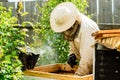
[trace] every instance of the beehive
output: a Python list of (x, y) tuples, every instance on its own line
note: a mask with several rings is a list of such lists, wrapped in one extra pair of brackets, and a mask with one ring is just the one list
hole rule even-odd
[(82, 77), (78, 76), (75, 76), (74, 74), (75, 70), (76, 72), (77, 66), (74, 66), (74, 68), (72, 68), (67, 64), (57, 63), (59, 64), (50, 64), (48, 65), (35, 67), (34, 69), (30, 70), (28, 70), (24, 71), (25, 76), (26, 75), (40, 77), (52, 79), (59, 80), (93, 80), (93, 75), (91, 74), (92, 75), (80, 76)]
[(120, 80), (120, 52), (118, 52), (118, 51), (114, 49), (110, 49), (103, 46), (104, 45), (96, 44), (96, 48), (95, 61), (95, 74), (94, 79), (97, 80)]

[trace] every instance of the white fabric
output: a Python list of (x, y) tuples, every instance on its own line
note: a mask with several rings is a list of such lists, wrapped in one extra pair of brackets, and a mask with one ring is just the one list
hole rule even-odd
[[(80, 13), (78, 14), (79, 16), (79, 20), (81, 21), (80, 30), (78, 35), (79, 36), (75, 38), (74, 42), (72, 42), (70, 42), (70, 54), (73, 53), (80, 54), (80, 56), (77, 56), (77, 59), (80, 59), (78, 70), (77, 69), (76, 74), (81, 76), (84, 75), (90, 74), (92, 71), (93, 59), (93, 55), (95, 52), (95, 46), (93, 46), (95, 43), (94, 37), (92, 37), (92, 33), (93, 33), (99, 30), (99, 28), (97, 24), (86, 16)], [(73, 43), (74, 43), (76, 44), (74, 45)]]

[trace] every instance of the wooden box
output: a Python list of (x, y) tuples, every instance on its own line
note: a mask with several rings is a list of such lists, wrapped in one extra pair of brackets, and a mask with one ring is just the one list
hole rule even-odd
[(72, 68), (67, 64), (57, 63), (59, 64), (51, 64), (43, 66), (38, 66), (31, 70), (27, 70), (23, 72), (25, 73), (23, 74), (31, 76), (42, 77), (51, 79), (62, 80), (93, 80), (93, 75), (92, 74), (90, 75), (82, 76), (78, 76), (74, 75), (75, 71), (77, 70), (77, 66), (74, 66), (74, 68)]

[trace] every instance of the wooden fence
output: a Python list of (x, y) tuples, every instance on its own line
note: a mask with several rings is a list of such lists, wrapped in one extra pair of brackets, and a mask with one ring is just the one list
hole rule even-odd
[[(25, 2), (27, 1), (23, 2), (23, 7), (24, 5), (22, 12), (28, 12), (28, 14), (24, 17), (21, 18), (23, 22), (24, 21), (29, 21), (34, 23), (35, 22), (39, 21), (38, 15), (37, 10), (38, 12), (36, 5), (36, 4), (40, 5), (45, 1), (42, 0), (38, 0), (40, 1), (29, 1)], [(7, 8), (9, 7), (13, 7), (13, 11), (11, 12), (13, 12), (13, 16), (17, 16), (17, 10), (16, 12), (17, 6), (17, 2), (3, 2), (3, 6)], [(26, 33), (30, 36), (24, 39), (29, 43), (33, 42), (32, 35), (33, 35), (33, 31), (32, 27), (28, 25), (28, 26), (25, 27), (28, 29), (28, 33)], [(18, 27), (21, 28), (23, 27)], [(20, 23), (21, 23), (21, 22), (20, 21)]]
[[(27, 1), (26, 3), (26, 1), (22, 3), (24, 7), (23, 6), (22, 13), (24, 12), (28, 12), (28, 14), (24, 17), (22, 17), (22, 21), (28, 21), (33, 22), (34, 20), (34, 22), (39, 20), (38, 17), (37, 10), (38, 12), (36, 5), (36, 4), (40, 5), (45, 1), (42, 0), (38, 0), (40, 1)], [(3, 6), (8, 8), (9, 7), (13, 7), (13, 15), (16, 16), (17, 16), (17, 11), (16, 13), (17, 6), (17, 2), (3, 2)], [(29, 27), (30, 27), (30, 26), (29, 25)]]
[(107, 29), (111, 28), (109, 29), (118, 28), (120, 27), (120, 0), (88, 0), (89, 4), (88, 12), (89, 14), (93, 14), (93, 18), (92, 16), (93, 20), (95, 20), (97, 22), (101, 29)]
[[(96, 22), (97, 22), (97, 23), (101, 29), (112, 29), (119, 28), (120, 26), (120, 0), (87, 0), (89, 4), (89, 7), (87, 8), (88, 14), (91, 14), (92, 15), (92, 19)], [(37, 13), (38, 9), (37, 11), (36, 3), (40, 5), (45, 1), (43, 0), (39, 0), (35, 1), (23, 2), (23, 6), (24, 6), (23, 12), (28, 12), (29, 14), (25, 17), (22, 18), (24, 22), (25, 21), (32, 21), (30, 22), (36, 21), (34, 22), (39, 21), (39, 19)], [(3, 2), (3, 5), (8, 8), (9, 6), (13, 7), (13, 13), (16, 17), (17, 13), (16, 15), (17, 2)], [(29, 32), (30, 35), (32, 33), (32, 29), (30, 30), (31, 27), (30, 26), (28, 27), (30, 31)], [(31, 42), (31, 38), (30, 38), (27, 40)]]
[[(120, 24), (120, 5), (119, 7), (120, 3), (120, 0), (87, 0), (89, 4), (89, 6), (87, 10), (88, 10), (88, 14), (92, 14), (93, 15), (92, 18), (95, 22), (97, 22), (100, 27), (100, 28), (104, 29), (113, 28), (119, 28)], [(24, 7), (23, 12), (29, 12), (29, 15), (28, 15), (22, 19), (25, 20), (30, 21), (32, 22), (33, 20), (37, 21), (39, 20), (37, 14), (37, 9), (35, 5), (36, 5), (37, 2), (40, 6), (44, 1), (45, 0), (36, 0), (38, 1), (33, 1), (23, 2)], [(14, 8), (13, 11), (14, 15), (16, 15), (16, 13), (17, 3), (15, 2), (4, 2), (3, 5), (7, 7), (12, 6)]]

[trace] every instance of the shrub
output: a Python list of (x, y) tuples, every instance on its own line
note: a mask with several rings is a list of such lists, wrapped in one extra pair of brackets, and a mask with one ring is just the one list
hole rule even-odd
[(7, 9), (0, 4), (0, 80), (18, 80), (22, 78), (22, 74), (23, 74), (21, 70), (21, 67), (22, 65), (19, 59), (18, 60), (18, 55), (16, 54), (20, 51), (16, 48), (23, 46), (25, 44), (24, 39), (25, 34), (26, 36), (26, 31), (22, 30), (18, 29), (20, 28), (16, 28), (14, 27), (19, 25), (15, 23), (17, 23), (17, 18), (13, 16), (12, 15), (12, 8)]

